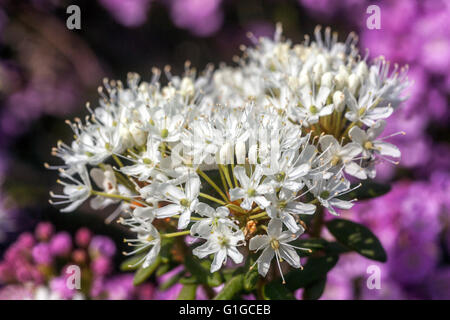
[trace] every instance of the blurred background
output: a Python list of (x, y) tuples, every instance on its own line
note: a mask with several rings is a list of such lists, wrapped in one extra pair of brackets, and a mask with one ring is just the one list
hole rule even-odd
[[(55, 161), (49, 153), (57, 140), (71, 140), (71, 132), (63, 120), (85, 115), (84, 105), (89, 100), (93, 106), (98, 101), (97, 88), (104, 77), (124, 80), (128, 71), (139, 72), (144, 80), (150, 79), (152, 67), (172, 66), (173, 73), (182, 73), (186, 59), (201, 70), (209, 63), (232, 63), (234, 55), (240, 55), (239, 44), (250, 44), (246, 34), (250, 32), (257, 36), (273, 36), (276, 22), (282, 22), (285, 37), (299, 43), (318, 24), (331, 26), (343, 41), (351, 30), (359, 34), (362, 53), (367, 47), (371, 59), (381, 54), (394, 63), (409, 65), (409, 78), (415, 82), (409, 90), (410, 98), (388, 123), (388, 134), (404, 130), (407, 134), (390, 139), (403, 151), (400, 165), (382, 164), (377, 179), (392, 183), (392, 191), (383, 197), (361, 203), (342, 215), (367, 225), (378, 236), (388, 253), (388, 262), (380, 265), (382, 280), (380, 290), (369, 290), (366, 285), (367, 267), (375, 263), (355, 254), (346, 255), (329, 274), (323, 299), (450, 299), (450, 136), (449, 132), (450, 54), (450, 3), (445, 0), (259, 0), (105, 0), (75, 1), (53, 0), (0, 0), (0, 299), (36, 297), (34, 287), (40, 286), (39, 297), (78, 298), (64, 291), (64, 268), (71, 260), (83, 265), (89, 277), (85, 281), (84, 297), (95, 299), (171, 299), (176, 297), (179, 286), (161, 291), (162, 278), (135, 288), (132, 284), (132, 275), (117, 270), (122, 258), (124, 231), (116, 224), (105, 225), (104, 220), (111, 212), (95, 213), (85, 206), (73, 213), (60, 213), (48, 203), (48, 192), (55, 185), (56, 173), (45, 169), (42, 163)], [(81, 30), (69, 30), (66, 26), (67, 6), (77, 4), (81, 10)], [(381, 8), (381, 30), (367, 29), (368, 6), (374, 4)]]

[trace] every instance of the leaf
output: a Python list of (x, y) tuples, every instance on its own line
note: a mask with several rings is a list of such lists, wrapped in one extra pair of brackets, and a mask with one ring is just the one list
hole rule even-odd
[(304, 288), (318, 280), (324, 277), (336, 264), (338, 260), (338, 255), (327, 255), (329, 256), (315, 257), (310, 257), (305, 265), (303, 270), (293, 270), (288, 273), (285, 277), (286, 281), (286, 285), (289, 290), (294, 291), (300, 288)]
[[(291, 244), (298, 247), (303, 248), (311, 249), (313, 252), (318, 250), (322, 250), (325, 249), (328, 244), (328, 243), (325, 239), (319, 238), (309, 238), (307, 239), (298, 239), (291, 242)], [(309, 256), (311, 254), (304, 251), (300, 251), (299, 253), (301, 257), (305, 256)]]
[(140, 267), (137, 271), (134, 276), (133, 283), (136, 286), (141, 284), (150, 277), (159, 265), (161, 263), (161, 259), (158, 255), (155, 262), (149, 266), (145, 268)]
[(295, 300), (295, 298), (291, 292), (287, 287), (287, 286), (282, 284), (279, 279), (276, 280), (271, 282), (263, 286), (263, 288), (262, 293), (265, 300)]
[(237, 296), (243, 289), (244, 276), (243, 274), (239, 274), (230, 279), (224, 286), (222, 290), (218, 293), (214, 299), (215, 300), (230, 300)]
[(246, 291), (250, 291), (254, 290), (259, 279), (259, 274), (257, 270), (257, 268), (252, 268), (254, 269), (251, 269), (245, 274), (244, 279), (244, 288)]
[(160, 265), (156, 271), (156, 276), (158, 277), (163, 275), (168, 272), (171, 268), (171, 265), (167, 263), (163, 263), (165, 264)]
[(303, 293), (303, 299), (306, 300), (317, 300), (320, 298), (324, 291), (326, 284), (326, 280), (327, 280), (326, 276), (311, 284), (306, 287)]
[(362, 255), (370, 259), (382, 262), (387, 262), (387, 256), (385, 251), (377, 237), (368, 229), (364, 226), (348, 220), (342, 219), (334, 219), (327, 222), (326, 225), (328, 229), (338, 241)]
[(137, 270), (142, 263), (135, 265), (136, 264), (145, 256), (145, 254), (143, 255), (137, 255), (127, 259), (121, 263), (120, 268), (121, 271), (128, 271)]
[[(171, 277), (167, 280), (162, 283), (159, 287), (159, 289), (163, 291), (171, 287), (180, 281), (180, 280), (183, 276), (185, 272), (186, 271), (182, 270)], [(191, 283), (189, 284), (193, 284), (195, 283)]]
[(184, 285), (179, 294), (177, 298), (177, 300), (195, 300), (196, 296), (197, 285), (195, 284), (190, 284), (188, 285)]
[[(351, 199), (365, 200), (370, 199), (384, 195), (391, 190), (391, 186), (387, 184), (383, 184), (370, 180), (366, 180), (361, 182), (361, 186), (351, 192), (344, 195), (338, 198), (345, 200), (353, 200)], [(357, 184), (352, 184), (352, 188), (357, 186)]]
[(180, 278), (179, 283), (182, 284), (195, 284), (199, 281), (196, 278), (191, 276), (192, 277), (184, 277)]
[(207, 284), (208, 286), (213, 287), (220, 285), (222, 282), (222, 278), (219, 272), (210, 273), (210, 262), (207, 260), (200, 261), (199, 259), (191, 255), (187, 255), (185, 259), (185, 266), (188, 271), (197, 279), (199, 283), (203, 284)]

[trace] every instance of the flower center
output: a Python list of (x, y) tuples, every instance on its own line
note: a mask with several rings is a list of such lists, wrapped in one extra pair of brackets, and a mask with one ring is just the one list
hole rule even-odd
[(312, 105), (309, 109), (310, 113), (314, 115), (318, 113), (318, 110), (316, 106)]
[(285, 172), (281, 172), (277, 174), (276, 175), (276, 180), (279, 182), (283, 181), (285, 179), (286, 175), (286, 173)]
[(252, 197), (256, 195), (256, 190), (253, 188), (249, 188), (247, 191), (247, 195), (250, 197)]
[(149, 165), (151, 165), (153, 163), (151, 159), (147, 158), (145, 158), (142, 160), (144, 164)]
[(364, 144), (364, 148), (368, 150), (372, 149), (373, 147), (373, 143), (370, 141), (366, 141)]
[(180, 200), (180, 205), (185, 207), (189, 207), (190, 203), (190, 201), (188, 199), (184, 198)]
[(320, 195), (320, 198), (325, 199), (326, 199), (330, 196), (330, 192), (326, 190), (324, 191), (322, 191)]
[(164, 139), (168, 137), (169, 133), (168, 129), (164, 128), (166, 129), (162, 129), (160, 133), (161, 137)]
[(361, 107), (363, 108), (359, 109), (359, 116), (361, 116), (366, 112), (366, 108), (365, 107)]
[(280, 245), (279, 241), (276, 239), (272, 239), (270, 242), (271, 247), (275, 250), (278, 250)]
[(341, 160), (340, 156), (336, 155), (334, 155), (331, 161), (331, 165), (333, 166), (337, 165), (340, 161)]

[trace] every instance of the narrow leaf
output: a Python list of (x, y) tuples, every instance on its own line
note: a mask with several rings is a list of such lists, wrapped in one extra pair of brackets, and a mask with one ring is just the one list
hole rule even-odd
[(189, 285), (184, 285), (179, 294), (177, 298), (177, 300), (195, 300), (196, 296), (197, 285), (195, 284), (191, 284)]
[(291, 292), (286, 286), (281, 283), (279, 279), (276, 280), (263, 286), (263, 295), (264, 299), (269, 300), (295, 300), (295, 298)]
[(387, 256), (385, 251), (377, 237), (367, 228), (364, 226), (348, 220), (342, 219), (334, 219), (326, 223), (328, 229), (338, 241), (348, 247), (362, 255), (370, 259), (382, 262), (387, 261)]
[(237, 296), (243, 289), (244, 276), (245, 275), (241, 274), (235, 276), (228, 281), (224, 286), (222, 290), (218, 293), (214, 300), (230, 300)]

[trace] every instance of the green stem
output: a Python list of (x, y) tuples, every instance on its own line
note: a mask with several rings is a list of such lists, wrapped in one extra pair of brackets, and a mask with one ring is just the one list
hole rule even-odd
[(161, 237), (164, 238), (169, 238), (181, 236), (188, 235), (190, 234), (190, 230), (188, 230), (186, 231), (177, 232), (171, 233), (161, 234)]
[(227, 204), (221, 200), (207, 194), (203, 193), (199, 193), (199, 197), (200, 196), (204, 198), (212, 201), (215, 202), (224, 206)]
[(225, 176), (227, 182), (230, 189), (234, 188), (233, 187), (229, 173), (228, 168), (226, 165), (219, 165), (219, 169), (220, 168), (222, 169)]
[(113, 154), (112, 156), (113, 158), (120, 168), (124, 166), (122, 162), (117, 155)]
[(261, 218), (267, 216), (267, 212), (264, 211), (264, 212), (254, 215), (250, 216), (249, 219), (251, 220)]
[(211, 185), (219, 194), (225, 201), (228, 201), (228, 199), (226, 195), (223, 192), (211, 178), (201, 170), (199, 169), (197, 169), (197, 171), (201, 177)]

